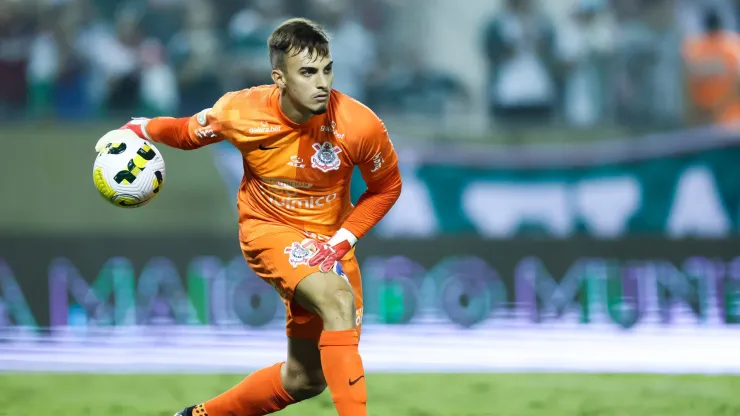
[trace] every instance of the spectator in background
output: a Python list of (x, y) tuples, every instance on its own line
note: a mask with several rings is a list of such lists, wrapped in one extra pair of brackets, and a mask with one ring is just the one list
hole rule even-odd
[(689, 125), (701, 125), (713, 123), (740, 123), (740, 37), (737, 33), (722, 30), (721, 16), (714, 9), (705, 13), (704, 32), (694, 37), (688, 37), (683, 46), (683, 54), (685, 62), (685, 85), (687, 97), (686, 120)]
[(184, 17), (184, 5), (189, 0), (135, 0), (134, 7), (136, 7), (141, 16), (140, 21), (141, 28), (146, 38), (152, 38), (162, 44), (167, 44), (171, 39), (173, 35), (182, 29)]
[[(119, 68), (120, 72), (112, 73), (108, 81), (109, 92), (107, 100), (106, 108), (113, 112), (122, 114), (126, 113), (130, 114), (136, 112), (139, 106), (140, 76), (140, 64), (139, 57), (141, 43), (143, 39), (139, 24), (139, 16), (133, 13), (122, 13), (115, 24), (116, 34), (114, 45), (122, 55)], [(117, 51), (106, 51), (106, 56), (102, 59), (116, 59), (110, 56)]]
[(677, 12), (675, 0), (623, 0), (614, 4), (619, 4), (618, 58), (615, 64), (618, 87), (616, 96), (618, 116), (623, 125), (632, 127), (653, 128), (673, 128), (681, 121), (683, 103), (680, 50), (682, 38), (681, 30), (677, 22)]
[(608, 70), (613, 51), (614, 41), (613, 23), (605, 0), (579, 0), (566, 25), (564, 25), (558, 36), (558, 56), (564, 68), (564, 79), (563, 110), (566, 121), (570, 124), (578, 126), (592, 126), (603, 120), (609, 95), (607, 86)]
[(518, 125), (534, 122), (546, 122), (551, 119), (556, 105), (556, 87), (554, 79), (554, 69), (555, 35), (551, 20), (540, 12), (533, 0), (507, 0), (504, 9), (486, 26), (484, 34), (484, 49), (489, 68), (489, 78), (488, 93), (490, 108), (494, 117), (501, 123)]
[(228, 37), (229, 51), (232, 62), (227, 86), (227, 90), (237, 90), (259, 85), (272, 84), (271, 73), (272, 68), (268, 56), (268, 48), (267, 41), (269, 36), (278, 25), (289, 17), (286, 11), (286, 6), (284, 0), (253, 0), (233, 16), (228, 25)]
[(734, 0), (676, 0), (676, 6), (678, 13), (679, 23), (684, 34), (689, 35), (694, 35), (704, 32), (704, 21), (707, 10), (716, 10), (721, 18), (723, 27), (728, 30), (737, 30), (738, 26), (737, 11), (733, 4), (740, 4), (740, 1)]
[(370, 75), (377, 68), (377, 58), (376, 43), (372, 33), (360, 23), (350, 0), (311, 0), (311, 9), (316, 15), (316, 20), (326, 28), (332, 38), (331, 49), (334, 66), (334, 75), (333, 88), (360, 101), (365, 101), (366, 91), (366, 84)]
[(48, 116), (54, 113), (53, 104), (56, 85), (61, 69), (60, 45), (65, 41), (61, 27), (63, 11), (57, 6), (40, 12), (38, 16), (38, 32), (34, 38), (29, 51), (28, 78), (28, 96), (29, 100), (28, 107), (30, 113), (35, 116)]
[(461, 81), (452, 75), (435, 69), (426, 64), (418, 48), (408, 47), (403, 59), (391, 59), (388, 55), (382, 56), (380, 68), (369, 81), (367, 102), (377, 111), (393, 112), (408, 115), (421, 115), (431, 122), (443, 122), (444, 116), (455, 109), (469, 109), (472, 104), (468, 93)]
[(113, 25), (101, 18), (95, 6), (87, 1), (83, 0), (85, 7), (76, 42), (77, 51), (85, 60), (89, 68), (88, 94), (92, 103), (103, 111), (110, 111), (118, 113), (134, 114), (139, 108), (140, 66), (139, 55), (142, 38), (139, 25), (139, 14), (135, 9), (123, 8), (117, 14), (117, 19)]
[(178, 82), (176, 73), (166, 60), (166, 51), (161, 43), (156, 39), (148, 39), (141, 46), (141, 74), (140, 93), (142, 109), (141, 116), (158, 116), (164, 114), (178, 114), (180, 101)]
[(221, 47), (222, 43), (215, 26), (216, 21), (215, 10), (212, 3), (206, 0), (187, 0), (186, 5), (184, 29), (176, 34), (169, 45), (174, 66), (177, 71), (178, 84), (180, 92), (180, 103), (179, 114), (182, 116), (195, 114), (209, 104), (215, 103), (223, 93), (223, 86), (220, 72), (222, 68), (228, 64), (224, 59)]
[(30, 6), (25, 2), (16, 0), (12, 1), (0, 1), (0, 80), (2, 80), (2, 88), (0, 88), (0, 118), (16, 117), (23, 114), (26, 106), (27, 76), (30, 49), (36, 29)]
[(70, 119), (77, 119), (89, 116), (90, 106), (87, 93), (87, 65), (75, 47), (76, 36), (83, 13), (83, 5), (79, 1), (67, 7), (56, 5), (38, 14), (39, 30), (30, 48), (30, 58), (28, 72), (29, 112), (35, 116), (53, 116)]

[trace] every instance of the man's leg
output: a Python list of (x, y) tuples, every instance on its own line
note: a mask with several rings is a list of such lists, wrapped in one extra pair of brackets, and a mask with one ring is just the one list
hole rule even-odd
[(318, 344), (315, 340), (295, 338), (289, 338), (288, 345), (288, 359), (282, 367), (281, 379), (283, 386), (288, 393), (298, 401), (307, 400), (320, 394), (326, 389), (327, 385), (323, 374)]
[[(331, 333), (332, 326), (327, 327), (318, 313), (312, 312), (306, 307), (298, 304), (299, 292), (314, 296), (317, 290), (334, 290), (329, 287), (322, 287), (325, 282), (335, 282), (342, 291), (347, 290), (346, 280), (333, 273), (328, 274), (318, 274), (326, 281), (318, 286), (312, 283), (303, 284), (310, 276), (302, 280), (296, 287), (293, 301), (287, 302), (288, 327), (288, 360), (284, 363), (279, 363), (252, 374), (231, 390), (200, 406), (205, 413), (193, 413), (194, 416), (257, 416), (266, 415), (280, 410), (291, 404), (314, 397), (324, 391), (327, 386), (322, 364), (328, 351), (328, 359), (332, 359), (332, 348), (327, 347), (319, 348), (319, 343), (324, 337), (325, 329)], [(362, 307), (362, 296), (361, 275), (355, 258), (342, 262), (344, 271), (351, 285), (354, 298), (353, 307), (360, 311)], [(354, 316), (353, 321), (357, 325), (361, 324), (361, 316)], [(340, 371), (344, 366), (324, 364), (323, 367), (337, 367)], [(339, 413), (339, 416), (359, 414), (363, 415), (366, 413)], [(362, 394), (364, 394), (364, 377), (362, 377)], [(331, 309), (321, 303), (324, 309)], [(348, 379), (343, 382), (348, 385)], [(355, 328), (359, 332), (360, 326)], [(336, 398), (332, 389), (332, 396)]]
[(320, 316), (323, 322), (323, 331), (320, 336), (319, 347), (323, 372), (339, 416), (367, 416), (366, 404), (367, 400), (364, 367), (358, 350), (359, 336), (356, 325), (356, 306), (352, 288), (346, 279), (333, 272), (327, 273), (316, 272), (303, 279), (296, 287), (293, 300), (307, 310)]
[(261, 416), (276, 412), (283, 409), (289, 405), (314, 397), (324, 391), (326, 385), (321, 366), (321, 359), (317, 342), (310, 339), (289, 338), (288, 345), (288, 360), (257, 371), (246, 378), (238, 385), (224, 393), (200, 405), (193, 407), (191, 413), (195, 416)]
[[(185, 409), (181, 414), (185, 416), (259, 416), (273, 413), (292, 404), (320, 393), (326, 387), (322, 366), (327, 375), (340, 371), (347, 366), (331, 364), (333, 358), (345, 356), (340, 350), (353, 350), (357, 356), (355, 321), (355, 303), (362, 308), (361, 276), (355, 258), (342, 262), (345, 266), (345, 272), (357, 296), (354, 302), (344, 302), (342, 307), (331, 306), (336, 302), (312, 300), (323, 296), (325, 290), (335, 294), (328, 297), (334, 299), (343, 298), (352, 299), (352, 290), (345, 279), (334, 273), (316, 273), (316, 269), (295, 261), (303, 257), (295, 255), (296, 246), (302, 244), (302, 236), (290, 228), (259, 223), (260, 237), (241, 244), (245, 257), (254, 272), (278, 290), (288, 307), (288, 319), (289, 355), (286, 363), (279, 363), (253, 373), (237, 386), (216, 398), (203, 404)], [(353, 384), (354, 390), (362, 392), (362, 411), (354, 413), (340, 412), (339, 416), (352, 415), (364, 415), (364, 376)], [(341, 315), (349, 316), (349, 322), (341, 323), (341, 319), (331, 318), (329, 326), (325, 327), (321, 320), (325, 316), (338, 314), (331, 311), (341, 311)], [(335, 402), (342, 403), (342, 399), (337, 400), (336, 391), (342, 396), (341, 387), (334, 387), (329, 383)], [(327, 282), (321, 283), (316, 277), (323, 277)], [(327, 367), (337, 367), (337, 369), (326, 371)], [(350, 329), (343, 331), (334, 331), (345, 327)], [(256, 234), (247, 230), (244, 235)], [(348, 296), (334, 292), (348, 292)], [(303, 286), (297, 296), (298, 286)], [(319, 341), (324, 342), (320, 350)], [(302, 306), (296, 301), (301, 298)]]

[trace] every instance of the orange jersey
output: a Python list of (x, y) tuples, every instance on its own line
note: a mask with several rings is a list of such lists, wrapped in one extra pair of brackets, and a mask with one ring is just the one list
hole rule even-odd
[[(329, 236), (343, 226), (359, 238), (363, 236), (390, 208), (400, 193), (401, 183), (397, 157), (384, 124), (368, 107), (339, 92), (332, 90), (326, 114), (314, 116), (305, 124), (297, 124), (284, 115), (279, 105), (280, 91), (275, 85), (256, 87), (226, 94), (211, 108), (191, 117), (187, 124), (187, 131), (169, 132), (170, 136), (180, 136), (179, 140), (153, 138), (175, 147), (191, 149), (226, 139), (243, 154), (244, 175), (238, 194), (239, 221), (243, 226), (251, 220), (276, 222), (292, 226), (306, 232)], [(368, 189), (361, 199), (355, 213), (350, 198), (350, 180), (355, 166), (359, 167)], [(249, 235), (240, 234), (242, 241), (258, 237), (252, 227)]]
[(687, 74), (687, 79), (690, 90), (691, 97), (698, 106), (707, 109), (711, 109), (729, 99), (736, 99), (738, 84), (740, 80), (740, 37), (731, 33), (723, 33), (718, 35), (710, 36), (704, 35), (686, 40), (682, 47), (683, 56), (686, 62)]

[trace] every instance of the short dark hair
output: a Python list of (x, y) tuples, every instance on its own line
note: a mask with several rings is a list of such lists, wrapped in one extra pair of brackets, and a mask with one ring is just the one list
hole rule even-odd
[(722, 29), (722, 19), (720, 15), (716, 9), (712, 8), (705, 12), (704, 17), (704, 28), (706, 32), (716, 32)]
[(294, 18), (285, 21), (273, 31), (268, 40), (269, 55), (271, 64), (273, 68), (283, 68), (284, 64), (284, 57), (289, 53), (297, 54), (307, 49), (310, 57), (325, 57), (329, 55), (329, 37), (321, 25), (308, 19), (302, 18)]

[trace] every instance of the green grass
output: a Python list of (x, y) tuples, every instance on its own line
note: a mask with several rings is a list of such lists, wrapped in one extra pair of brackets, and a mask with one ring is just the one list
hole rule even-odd
[[(656, 416), (660, 415), (681, 416), (740, 415), (740, 377), (619, 375), (491, 374), (423, 374), (368, 374), (369, 414), (381, 416), (487, 416), (491, 415), (542, 416)], [(240, 376), (202, 375), (90, 375), (0, 374), (0, 415), (43, 415), (170, 416), (181, 407), (216, 395), (240, 381)], [(325, 393), (319, 397), (293, 406), (278, 414), (288, 416), (309, 415), (313, 416), (336, 415), (329, 394)]]

